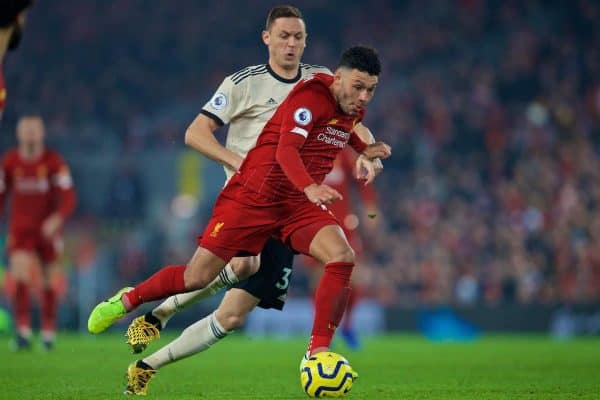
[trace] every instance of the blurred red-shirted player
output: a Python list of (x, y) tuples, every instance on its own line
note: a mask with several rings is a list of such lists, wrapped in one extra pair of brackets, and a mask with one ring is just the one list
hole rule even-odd
[[(376, 193), (373, 185), (366, 185), (355, 179), (352, 175), (356, 156), (350, 149), (346, 148), (340, 152), (334, 163), (333, 168), (323, 182), (341, 193), (342, 199), (332, 203), (328, 207), (339, 221), (350, 244), (356, 253), (357, 263), (360, 265), (364, 248), (363, 243), (362, 231), (358, 229), (360, 221), (358, 214), (363, 214), (367, 216), (374, 216), (378, 214), (377, 199)], [(354, 309), (363, 292), (358, 280), (353, 278), (351, 284), (351, 290), (340, 331), (342, 337), (350, 348), (357, 350), (360, 346), (360, 340), (352, 328), (352, 317)], [(304, 257), (304, 264), (310, 267), (311, 286), (314, 293), (323, 271), (320, 265), (313, 258)], [(358, 195), (361, 201), (360, 206), (356, 202), (356, 196), (352, 195)]]
[(55, 336), (57, 305), (57, 297), (52, 284), (54, 277), (60, 273), (61, 229), (65, 220), (74, 210), (76, 200), (69, 169), (60, 155), (44, 146), (44, 124), (39, 116), (25, 116), (18, 121), (17, 128), (18, 147), (5, 153), (0, 174), (0, 209), (2, 209), (6, 198), (10, 197), (10, 212), (8, 219), (7, 252), (8, 252), (11, 276), (15, 280), (14, 309), (17, 331), (15, 342), (16, 349), (28, 348), (31, 344), (31, 281), (36, 267), (41, 264), (42, 268), (43, 287), (41, 297), (41, 321), (42, 343), (47, 350), (52, 347)]

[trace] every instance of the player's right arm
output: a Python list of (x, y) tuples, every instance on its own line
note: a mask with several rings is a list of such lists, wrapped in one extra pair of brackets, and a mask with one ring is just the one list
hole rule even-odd
[(188, 128), (185, 135), (185, 144), (191, 147), (211, 159), (225, 165), (234, 170), (238, 170), (243, 160), (243, 158), (220, 144), (214, 133), (220, 126), (215, 120), (201, 113), (200, 113)]
[(236, 84), (229, 75), (222, 83), (212, 97), (205, 105), (197, 116), (188, 128), (185, 135), (185, 144), (198, 151), (207, 157), (224, 165), (234, 170), (238, 170), (243, 159), (241, 156), (231, 151), (219, 143), (215, 135), (215, 131), (220, 127), (228, 123), (246, 109), (245, 103), (248, 80), (241, 81)]
[[(289, 96), (283, 109), (284, 115), (276, 155), (276, 159), (286, 176), (298, 190), (302, 191), (312, 203), (319, 205), (325, 203), (327, 204), (342, 198), (341, 194), (334, 189), (324, 184), (317, 184), (309, 174), (300, 156), (300, 149), (303, 145), (312, 127), (320, 117), (319, 113), (323, 109), (317, 105), (328, 102), (326, 89), (317, 86), (314, 91), (306, 87)], [(299, 117), (302, 113), (306, 113), (304, 118)]]

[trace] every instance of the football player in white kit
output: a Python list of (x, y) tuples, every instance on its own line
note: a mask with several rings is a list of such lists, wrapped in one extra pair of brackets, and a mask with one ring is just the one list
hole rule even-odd
[[(213, 96), (204, 106), (186, 132), (185, 143), (209, 158), (222, 164), (228, 179), (236, 172), (249, 150), (253, 147), (264, 126), (298, 81), (318, 72), (331, 74), (328, 68), (300, 63), (301, 57), (306, 46), (306, 29), (300, 10), (291, 6), (276, 6), (269, 12), (262, 38), (269, 51), (268, 64), (249, 66), (225, 78)], [(151, 355), (129, 365), (126, 394), (146, 394), (149, 381), (160, 367), (204, 350), (234, 330), (242, 326), (248, 314), (256, 307), (283, 309), (292, 270), (293, 252), (284, 244), (271, 238), (259, 256), (241, 257), (234, 258), (211, 284), (205, 288), (192, 292), (172, 296), (148, 313), (133, 320), (127, 331), (127, 342), (135, 354), (143, 351), (152, 340), (160, 337), (160, 331), (172, 316), (190, 304), (213, 295), (226, 287), (230, 287), (216, 310), (208, 316), (186, 328), (179, 337)], [(382, 168), (381, 162), (372, 163), (365, 158), (358, 157), (356, 169), (364, 172), (363, 179), (370, 183)], [(354, 129), (365, 142), (372, 143), (374, 139), (369, 130), (359, 123)], [(225, 147), (221, 145), (213, 133), (220, 127), (229, 124)]]

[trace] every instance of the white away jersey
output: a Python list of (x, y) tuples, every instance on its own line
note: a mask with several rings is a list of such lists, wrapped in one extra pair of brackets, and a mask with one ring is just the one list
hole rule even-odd
[[(226, 141), (226, 147), (233, 152), (243, 157), (255, 146), (258, 137), (266, 123), (272, 116), (277, 108), (283, 101), (298, 81), (319, 72), (331, 74), (330, 70), (325, 67), (306, 64), (300, 64), (300, 71), (294, 79), (286, 79), (279, 76), (272, 70), (268, 64), (262, 64), (245, 68), (225, 78), (211, 99), (204, 106), (201, 113), (213, 119), (220, 125), (230, 124)], [(236, 172), (225, 166), (225, 172), (228, 179)]]

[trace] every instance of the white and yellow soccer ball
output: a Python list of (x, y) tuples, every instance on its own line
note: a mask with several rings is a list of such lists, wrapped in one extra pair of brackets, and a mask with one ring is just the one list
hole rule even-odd
[(321, 352), (311, 356), (303, 362), (301, 370), (301, 384), (303, 389), (308, 396), (312, 398), (339, 397), (345, 396), (351, 389), (355, 380), (358, 378), (358, 374), (354, 371), (346, 359), (342, 356), (336, 353), (330, 352)]

